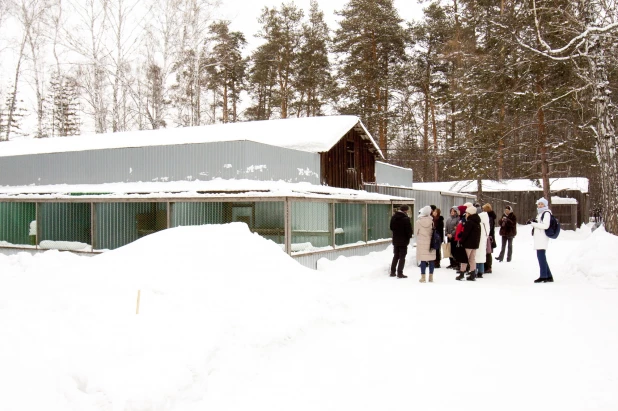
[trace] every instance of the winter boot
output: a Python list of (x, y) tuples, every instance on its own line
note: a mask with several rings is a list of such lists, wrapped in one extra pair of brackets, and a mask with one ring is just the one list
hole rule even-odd
[(460, 272), (458, 277), (456, 277), (456, 280), (461, 281), (465, 278), (464, 277), (465, 273), (464, 272)]
[(421, 274), (421, 277), (419, 281), (421, 283), (425, 283), (426, 281), (426, 276), (425, 274)]
[(469, 276), (465, 279), (468, 281), (475, 281), (476, 275), (476, 269), (475, 271), (471, 271), (469, 274)]
[(483, 278), (483, 273), (477, 273), (476, 276), (476, 278)]
[(399, 274), (398, 273), (397, 278), (407, 278), (409, 277), (403, 274)]
[(396, 273), (395, 272), (391, 272), (390, 275), (390, 277), (396, 277)]
[(433, 274), (429, 274), (429, 282), (432, 283), (433, 281)]

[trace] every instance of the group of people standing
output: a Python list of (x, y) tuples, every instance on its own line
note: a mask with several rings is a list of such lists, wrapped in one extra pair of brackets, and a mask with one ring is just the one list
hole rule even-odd
[[(505, 257), (507, 262), (511, 262), (513, 250), (513, 240), (517, 233), (517, 219), (511, 206), (507, 205), (501, 218), (497, 221), (497, 216), (489, 203), (482, 206), (468, 202), (462, 205), (452, 207), (446, 220), (441, 215), (441, 210), (433, 205), (421, 208), (415, 226), (414, 233), (416, 240), (416, 260), (420, 267), (421, 273), (420, 283), (425, 283), (427, 269), (429, 274), (428, 282), (433, 282), (434, 268), (440, 268), (442, 257), (440, 246), (435, 247), (434, 234), (438, 235), (442, 243), (450, 244), (449, 264), (446, 268), (455, 269), (457, 274), (456, 280), (474, 281), (492, 272), (493, 251), (497, 246), (495, 239), (495, 226), (499, 226), (499, 234), (502, 238), (500, 254), (495, 259), (501, 263)], [(394, 253), (390, 272), (391, 277), (408, 278), (403, 272), (409, 243), (412, 236), (411, 221), (407, 214), (409, 207), (403, 204), (391, 219), (390, 228), (393, 232), (393, 241)], [(549, 211), (547, 199), (542, 198), (537, 201), (538, 216), (534, 219), (525, 223), (533, 225), (534, 242), (540, 269), (540, 277), (535, 282), (553, 282), (553, 278), (546, 259), (546, 250), (549, 238), (544, 234), (549, 225), (550, 218), (544, 212)]]

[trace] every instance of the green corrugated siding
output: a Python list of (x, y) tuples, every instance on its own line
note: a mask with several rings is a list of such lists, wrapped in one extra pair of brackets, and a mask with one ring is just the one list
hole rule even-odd
[(12, 244), (19, 245), (25, 245), (30, 244), (29, 233), (30, 223), (36, 219), (36, 203), (0, 203), (0, 241), (5, 241)]
[(172, 205), (171, 220), (171, 227), (198, 225), (209, 224), (221, 224), (226, 222), (224, 216), (224, 203), (198, 203), (191, 202), (187, 203), (175, 203)]
[(364, 241), (363, 209), (364, 205), (360, 204), (335, 204), (335, 228), (342, 228), (344, 232), (335, 236), (336, 241), (336, 245), (352, 244), (360, 241)]
[(39, 207), (40, 213), (39, 229), (40, 235), (39, 241), (49, 240), (58, 241), (71, 241), (91, 244), (91, 212), (90, 203), (41, 203)]
[(308, 202), (291, 202), (291, 209), (292, 243), (310, 243), (315, 247), (322, 247), (331, 245), (331, 235), (329, 229), (329, 208), (330, 204), (326, 203)]
[(390, 204), (368, 204), (368, 240), (372, 240), (387, 239), (391, 238), (391, 233), (389, 225), (391, 213), (391, 208)]

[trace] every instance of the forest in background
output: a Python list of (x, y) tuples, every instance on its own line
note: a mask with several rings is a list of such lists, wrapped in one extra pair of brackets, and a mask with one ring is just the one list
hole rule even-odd
[[(337, 27), (328, 27), (318, 3), (313, 0), (307, 13), (290, 2), (264, 9), (258, 19), (260, 29), (256, 34), (230, 30), (230, 21), (213, 20), (217, 0), (0, 0), (0, 26), (16, 28), (0, 32), (0, 52), (10, 51), (15, 58), (12, 67), (1, 67), (11, 81), (0, 85), (0, 142), (24, 135), (39, 138), (70, 136), (88, 131), (100, 133), (331, 114), (357, 114), (375, 138), (390, 163), (414, 169), (414, 181), (527, 178), (542, 180), (547, 188), (551, 177), (583, 176), (590, 178), (593, 206), (602, 211), (609, 232), (618, 233), (618, 174), (615, 131), (618, 54), (618, 6), (614, 0), (458, 0), (424, 1), (424, 15), (417, 21), (403, 21), (391, 0), (351, 0), (339, 11)], [(259, 46), (247, 52), (247, 36), (258, 38)], [(23, 95), (34, 96), (27, 105)]]

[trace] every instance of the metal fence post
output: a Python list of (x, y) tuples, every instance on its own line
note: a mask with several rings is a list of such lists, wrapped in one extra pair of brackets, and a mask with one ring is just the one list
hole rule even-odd
[(91, 252), (94, 252), (96, 244), (96, 209), (95, 204), (96, 203), (92, 202), (90, 203), (91, 207), (91, 227), (90, 231), (91, 235)]
[(331, 243), (334, 250), (336, 247), (336, 236), (335, 231), (336, 227), (335, 214), (335, 203), (330, 203), (329, 206), (329, 229), (331, 237)]
[(288, 255), (291, 255), (292, 249), (291, 251), (292, 238), (291, 215), (291, 209), (290, 202), (287, 196), (284, 203), (284, 232), (285, 250)]
[(363, 216), (364, 236), (363, 240), (366, 244), (367, 243), (369, 239), (368, 232), (368, 205), (369, 204), (365, 203), (363, 209)]

